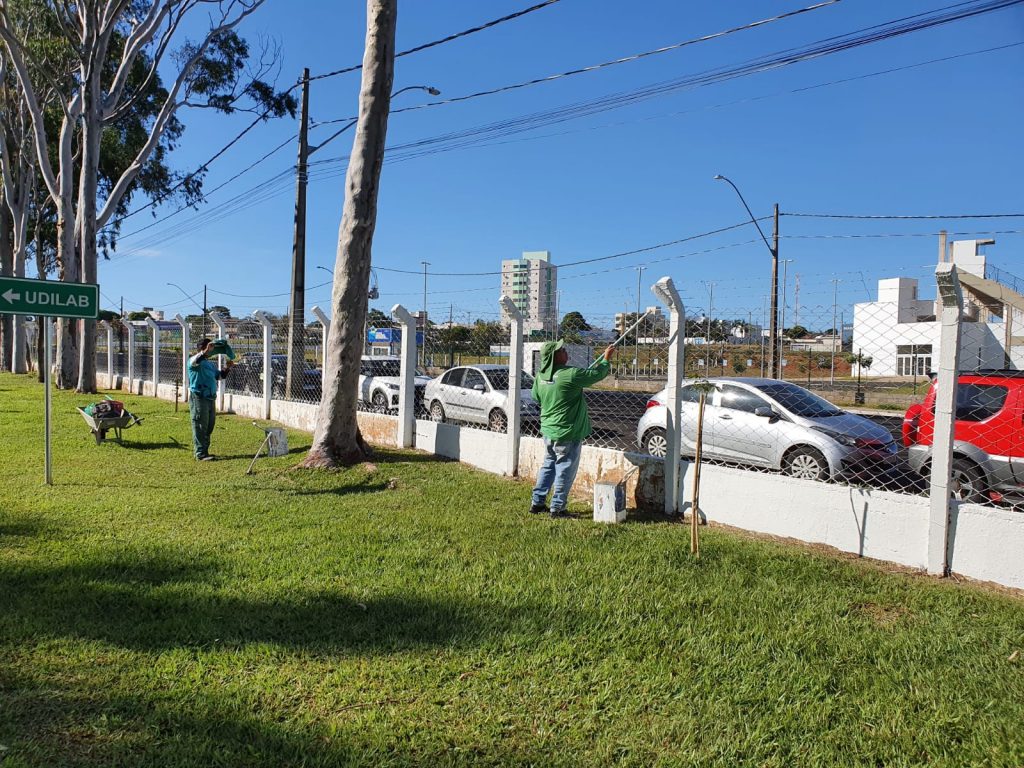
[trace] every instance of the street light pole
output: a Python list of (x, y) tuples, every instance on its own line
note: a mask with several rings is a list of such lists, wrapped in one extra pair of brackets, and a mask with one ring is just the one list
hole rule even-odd
[(770, 252), (772, 256), (770, 335), (770, 378), (780, 378), (780, 363), (777, 352), (779, 331), (778, 324), (778, 279), (779, 247), (779, 207), (777, 203), (773, 206), (773, 237), (772, 244), (768, 243), (758, 221), (754, 216), (737, 186), (729, 179), (718, 173), (712, 178), (727, 182), (735, 191)]
[(837, 303), (837, 296), (838, 278), (832, 280), (834, 290), (833, 295), (832, 335), (831, 346), (830, 386), (834, 386), (835, 364), (836, 343), (837, 337), (841, 340), (841, 331), (836, 327)]

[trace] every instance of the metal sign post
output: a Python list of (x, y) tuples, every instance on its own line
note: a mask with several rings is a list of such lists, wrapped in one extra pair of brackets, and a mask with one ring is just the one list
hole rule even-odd
[(49, 317), (40, 317), (45, 335), (45, 364), (44, 373), (45, 403), (45, 446), (44, 453), (45, 475), (45, 485), (52, 485), (51, 434), (51, 387), (52, 365), (52, 340), (50, 322)]
[(0, 281), (0, 314), (33, 315), (40, 319), (40, 332), (45, 333), (44, 402), (45, 441), (44, 456), (46, 485), (52, 485), (51, 434), (52, 401), (51, 397), (52, 357), (51, 319), (57, 317), (93, 319), (98, 318), (99, 302), (99, 289), (97, 284), (71, 283), (33, 279), (2, 277)]

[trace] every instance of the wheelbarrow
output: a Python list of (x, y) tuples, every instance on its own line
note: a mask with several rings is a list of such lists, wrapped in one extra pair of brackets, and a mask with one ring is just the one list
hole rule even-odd
[(122, 443), (122, 430), (129, 428), (134, 425), (142, 424), (142, 419), (125, 410), (120, 415), (96, 416), (87, 413), (83, 407), (75, 407), (89, 427), (98, 445), (105, 441), (108, 431), (113, 430), (118, 443)]

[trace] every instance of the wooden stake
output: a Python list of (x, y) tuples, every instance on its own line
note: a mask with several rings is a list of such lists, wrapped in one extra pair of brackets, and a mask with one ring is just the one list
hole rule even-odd
[(705, 410), (706, 394), (702, 389), (699, 396), (697, 428), (696, 435), (696, 446), (694, 464), (694, 477), (691, 510), (691, 553), (699, 559), (699, 539), (698, 532), (699, 510), (699, 494), (702, 446), (703, 419)]

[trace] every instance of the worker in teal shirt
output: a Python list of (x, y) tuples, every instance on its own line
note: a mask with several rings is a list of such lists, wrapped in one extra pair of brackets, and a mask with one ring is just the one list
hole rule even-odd
[(210, 440), (215, 424), (216, 410), (215, 405), (218, 387), (217, 380), (226, 378), (233, 362), (229, 360), (225, 369), (218, 369), (216, 365), (207, 358), (213, 354), (211, 339), (202, 338), (197, 345), (198, 353), (189, 359), (188, 372), (190, 396), (190, 411), (195, 459), (202, 461), (210, 461), (215, 458), (209, 453)]
[[(544, 439), (546, 453), (532, 496), (531, 513), (537, 514), (547, 512), (553, 517), (565, 517), (569, 493), (578, 469), (583, 441), (592, 431), (583, 390), (606, 378), (610, 371), (609, 361), (614, 353), (614, 345), (607, 348), (597, 363), (586, 369), (568, 366), (568, 356), (563, 339), (545, 343), (541, 349), (540, 368), (534, 380), (532, 396), (541, 406), (541, 432)], [(546, 505), (548, 492), (552, 492), (550, 511)]]

